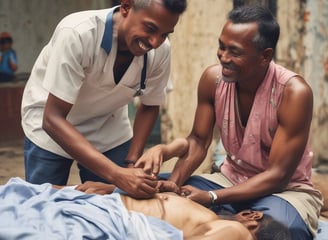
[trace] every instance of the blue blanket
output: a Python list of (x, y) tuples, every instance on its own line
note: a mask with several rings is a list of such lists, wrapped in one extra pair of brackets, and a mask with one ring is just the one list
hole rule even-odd
[(11, 178), (6, 185), (0, 186), (0, 239), (27, 239), (40, 240), (49, 239), (53, 240), (74, 239), (138, 239), (142, 240), (165, 239), (182, 239), (182, 232), (169, 224), (159, 219), (148, 217), (140, 213), (134, 212), (128, 212), (121, 200), (119, 194), (114, 194), (102, 196), (98, 195), (85, 194), (70, 188), (64, 188), (60, 190), (54, 190), (50, 184), (34, 185), (26, 182), (19, 178)]
[(314, 239), (315, 240), (328, 240), (328, 222), (324, 221), (319, 221), (319, 222), (318, 228), (317, 235)]

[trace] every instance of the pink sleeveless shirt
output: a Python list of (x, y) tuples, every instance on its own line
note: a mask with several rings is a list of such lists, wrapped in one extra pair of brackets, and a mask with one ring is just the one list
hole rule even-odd
[[(236, 96), (235, 83), (229, 83), (219, 80), (217, 86), (215, 100), (216, 120), (222, 143), (227, 153), (227, 155), (221, 167), (221, 172), (235, 184), (243, 182), (249, 178), (261, 172), (265, 171), (268, 165), (270, 151), (274, 136), (278, 126), (277, 117), (277, 111), (286, 82), (297, 74), (271, 62), (268, 71), (264, 80), (257, 91), (247, 124), (245, 128), (241, 127), (240, 119), (236, 110)], [(287, 188), (291, 189), (299, 186), (312, 188), (311, 178), (312, 160), (312, 153), (307, 143), (302, 159), (291, 180)]]

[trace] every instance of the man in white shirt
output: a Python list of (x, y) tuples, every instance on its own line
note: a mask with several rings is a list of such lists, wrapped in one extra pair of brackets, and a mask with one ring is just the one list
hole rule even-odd
[[(59, 185), (66, 185), (73, 159), (79, 163), (81, 182), (88, 180), (111, 182), (136, 198), (153, 196), (156, 191), (156, 181), (154, 177), (139, 169), (125, 167), (139, 158), (159, 112), (159, 105), (163, 103), (170, 69), (170, 48), (167, 36), (172, 33), (179, 18), (186, 8), (186, 0), (122, 0), (120, 6), (108, 9), (74, 13), (64, 18), (58, 25), (50, 41), (44, 48), (36, 61), (25, 89), (22, 102), (22, 124), (25, 134), (25, 173), (27, 181), (38, 184), (47, 182)], [(137, 111), (132, 132), (128, 116), (127, 105), (136, 96), (140, 97), (141, 103)]]

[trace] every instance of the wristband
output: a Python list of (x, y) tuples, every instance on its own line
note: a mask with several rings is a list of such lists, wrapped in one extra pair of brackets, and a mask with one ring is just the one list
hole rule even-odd
[(131, 164), (134, 165), (135, 163), (135, 161), (131, 160), (124, 160), (124, 163), (127, 165)]
[(212, 191), (208, 191), (209, 195), (210, 193), (211, 199), (211, 204), (214, 205), (216, 200), (218, 199), (218, 197), (216, 193)]

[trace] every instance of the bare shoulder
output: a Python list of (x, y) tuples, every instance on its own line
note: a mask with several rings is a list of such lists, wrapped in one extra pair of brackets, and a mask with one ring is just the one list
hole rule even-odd
[(220, 225), (222, 225), (222, 227), (219, 233), (223, 238), (221, 239), (241, 240), (252, 240), (254, 239), (252, 235), (248, 229), (241, 223), (236, 221), (222, 220), (220, 220)]
[(191, 237), (185, 239), (196, 240), (196, 239), (209, 240), (213, 240), (211, 239), (220, 240), (227, 240), (225, 239), (234, 240), (253, 240), (254, 238), (248, 229), (243, 225), (240, 222), (228, 220), (219, 220), (221, 219), (213, 221), (207, 222), (201, 225), (194, 229)]
[(313, 93), (311, 88), (307, 82), (300, 76), (294, 76), (288, 81), (284, 90), (281, 102), (278, 111), (278, 115), (279, 121), (282, 126), (289, 126), (289, 129), (297, 129), (301, 130), (309, 127), (311, 122), (313, 111)]
[(313, 102), (313, 93), (311, 88), (307, 82), (300, 76), (295, 76), (288, 80), (288, 81), (284, 90), (281, 104), (280, 109), (279, 111), (284, 109), (288, 111), (292, 108), (297, 109), (304, 110), (307, 112), (312, 112)]
[(220, 72), (220, 68), (221, 68), (219, 64), (215, 64), (208, 67), (203, 72), (199, 82), (198, 89), (198, 93), (200, 98), (202, 99), (202, 96), (205, 100), (206, 99), (213, 101), (215, 94), (216, 85)]
[(310, 86), (302, 76), (297, 75), (288, 80), (284, 92), (284, 97), (290, 97), (301, 98), (312, 99), (313, 95), (313, 94), (312, 90)]
[(207, 67), (204, 71), (202, 75), (201, 80), (206, 81), (208, 81), (212, 83), (216, 83), (218, 77), (219, 77), (221, 70), (221, 66), (219, 64), (215, 64)]

